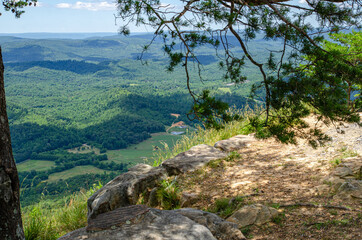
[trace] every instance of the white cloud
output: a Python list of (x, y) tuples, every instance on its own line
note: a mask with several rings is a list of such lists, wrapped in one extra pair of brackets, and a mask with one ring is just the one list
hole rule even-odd
[(72, 5), (68, 3), (60, 3), (55, 5), (57, 6), (55, 7), (60, 8), (71, 8)]
[(301, 4), (305, 4), (306, 2), (306, 0), (299, 0), (300, 5)]
[(89, 10), (90, 11), (109, 10), (115, 10), (115, 5), (116, 4), (105, 1), (95, 2), (83, 2), (79, 1), (74, 4), (66, 3), (62, 3), (56, 4), (56, 7), (59, 8), (79, 9)]

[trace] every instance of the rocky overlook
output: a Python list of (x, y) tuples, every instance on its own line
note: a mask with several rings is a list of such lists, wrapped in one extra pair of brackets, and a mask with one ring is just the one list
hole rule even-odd
[[(297, 145), (284, 145), (273, 140), (259, 140), (251, 136), (237, 136), (217, 142), (214, 147), (203, 144), (193, 147), (189, 150), (165, 161), (160, 167), (154, 167), (144, 164), (137, 165), (104, 186), (88, 200), (88, 226), (65, 235), (61, 239), (182, 239), (271, 239), (361, 239), (362, 189), (362, 128), (356, 124), (342, 124), (336, 127), (322, 127), (323, 131), (329, 134), (332, 140), (325, 145), (314, 149), (302, 141)], [(162, 181), (177, 182), (180, 209), (172, 210), (164, 210), (159, 200), (159, 191)]]

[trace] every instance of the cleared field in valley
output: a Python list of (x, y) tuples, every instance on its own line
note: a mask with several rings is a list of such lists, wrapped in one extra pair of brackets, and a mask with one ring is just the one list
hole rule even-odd
[(44, 171), (48, 170), (52, 167), (56, 165), (55, 164), (53, 161), (39, 160), (28, 160), (17, 164), (17, 169), (19, 172), (36, 170), (37, 171)]
[(117, 163), (130, 163), (134, 164), (139, 163), (147, 163), (147, 161), (152, 161), (147, 164), (153, 164), (152, 159), (154, 151), (156, 151), (156, 148), (163, 149), (164, 147), (162, 143), (166, 143), (171, 148), (176, 141), (183, 136), (178, 136), (165, 133), (158, 133), (156, 134), (152, 134), (152, 138), (146, 140), (138, 144), (130, 146), (126, 149), (114, 150), (109, 150), (106, 152), (109, 160), (104, 162), (109, 162), (113, 161)]
[(90, 165), (86, 165), (84, 166), (77, 166), (75, 167), (62, 172), (54, 173), (50, 175), (48, 180), (49, 182), (56, 181), (60, 179), (65, 179), (79, 175), (87, 174), (88, 173), (101, 174), (105, 172), (109, 173), (111, 171), (106, 171), (95, 167)]

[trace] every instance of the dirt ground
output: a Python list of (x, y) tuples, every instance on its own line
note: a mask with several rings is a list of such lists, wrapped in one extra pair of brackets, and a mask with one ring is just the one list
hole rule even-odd
[(240, 196), (244, 198), (244, 204), (250, 204), (259, 203), (277, 208), (280, 214), (277, 219), (260, 227), (254, 226), (247, 227), (242, 231), (248, 239), (351, 239), (355, 240), (362, 239), (362, 198), (341, 198), (335, 195), (333, 191), (322, 193), (315, 190), (319, 186), (329, 187), (322, 182), (341, 163), (352, 161), (362, 164), (362, 128), (355, 124), (344, 124), (336, 126), (323, 127), (324, 132), (328, 133), (333, 139), (324, 146), (314, 149), (304, 142), (297, 145), (287, 145), (279, 143), (274, 140), (256, 140), (243, 149), (237, 151), (239, 155), (231, 161), (223, 161), (217, 164), (184, 176), (180, 176), (179, 180), (183, 191), (194, 193), (198, 194), (198, 201), (190, 207), (201, 209), (208, 209), (214, 205), (216, 200), (222, 198), (227, 198), (231, 199)]

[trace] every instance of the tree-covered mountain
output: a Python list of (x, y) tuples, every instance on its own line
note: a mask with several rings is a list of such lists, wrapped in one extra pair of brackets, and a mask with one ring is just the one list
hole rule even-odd
[[(30, 203), (30, 199), (37, 199), (36, 195), (48, 180), (49, 176), (80, 167), (92, 166), (100, 171), (118, 172), (127, 170), (127, 165), (133, 163), (124, 161), (116, 162), (108, 159), (109, 151), (125, 148), (150, 138), (153, 133), (162, 132), (175, 121), (183, 121), (190, 125), (196, 124), (189, 121), (186, 115), (193, 104), (186, 85), (184, 72), (181, 67), (170, 73), (165, 70), (169, 62), (160, 50), (162, 41), (156, 40), (151, 50), (142, 55), (142, 47), (152, 39), (152, 35), (137, 35), (129, 37), (112, 36), (81, 39), (28, 39), (0, 35), (0, 41), (3, 51), (5, 67), (5, 84), (14, 155), (17, 163), (28, 161), (51, 161), (55, 164), (47, 170), (24, 170), (20, 172), (20, 180), (25, 188), (23, 201)], [(191, 90), (197, 93), (206, 88), (210, 89), (213, 95), (239, 107), (245, 105), (248, 101), (249, 90), (252, 84), (258, 81), (255, 69), (248, 66), (244, 69), (249, 77), (249, 82), (241, 86), (222, 80), (223, 76), (219, 73), (218, 58), (214, 53), (214, 49), (201, 48), (199, 61), (205, 65), (199, 70), (196, 65), (191, 75)], [(79, 152), (69, 152), (69, 149), (79, 148), (85, 144), (101, 152), (92, 151), (86, 154)], [(267, 48), (273, 47), (270, 43), (266, 44), (261, 40), (261, 45), (250, 46), (263, 52)], [(64, 182), (59, 182), (59, 194), (64, 188)], [(178, 119), (171, 115), (173, 113), (181, 114)], [(84, 186), (79, 182), (78, 189)], [(199, 73), (203, 77), (200, 82)], [(142, 61), (137, 60), (142, 56)]]

